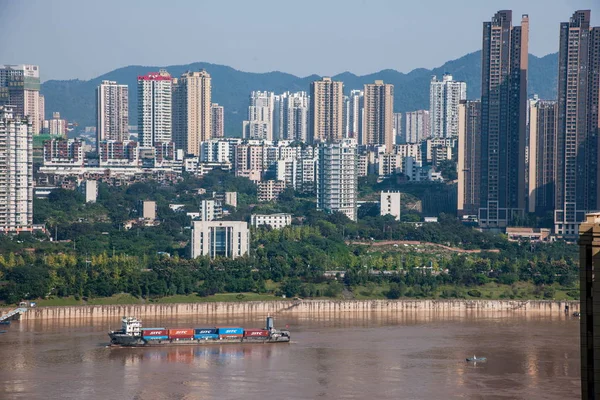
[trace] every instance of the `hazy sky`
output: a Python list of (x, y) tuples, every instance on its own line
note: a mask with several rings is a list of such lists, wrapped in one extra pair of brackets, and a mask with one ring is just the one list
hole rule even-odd
[(592, 9), (593, 23), (600, 25), (600, 0), (261, 0), (143, 0), (0, 0), (0, 64), (32, 63), (40, 65), (43, 79), (88, 79), (126, 65), (161, 65), (180, 64), (202, 61), (228, 65), (245, 71), (264, 72), (277, 70), (304, 76), (314, 73), (328, 75), (349, 71), (360, 75), (390, 68), (405, 72), (420, 67), (432, 68), (481, 48), (482, 21), (489, 20), (498, 9), (513, 9), (514, 24), (519, 24), (521, 14), (530, 14), (530, 53), (540, 56), (557, 51), (559, 23), (567, 20), (575, 9)]

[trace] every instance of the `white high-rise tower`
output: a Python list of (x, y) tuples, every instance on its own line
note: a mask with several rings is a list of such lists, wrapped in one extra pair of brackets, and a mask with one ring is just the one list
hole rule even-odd
[(157, 73), (150, 73), (138, 77), (138, 120), (139, 142), (142, 147), (150, 147), (155, 145), (155, 143), (166, 143), (172, 141), (172, 78), (165, 70), (161, 70)]
[(433, 76), (430, 85), (430, 127), (432, 137), (449, 138), (458, 137), (458, 107), (461, 101), (466, 100), (466, 82), (454, 81), (452, 75), (445, 74), (440, 82), (435, 75)]

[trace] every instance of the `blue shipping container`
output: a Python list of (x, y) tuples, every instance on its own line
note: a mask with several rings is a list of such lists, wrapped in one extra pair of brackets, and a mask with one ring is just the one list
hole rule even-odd
[(195, 340), (201, 340), (214, 339), (218, 339), (220, 335), (216, 334), (195, 334), (194, 337)]
[(197, 328), (194, 330), (196, 335), (209, 334), (217, 334), (218, 332), (219, 331), (215, 328)]
[(244, 329), (242, 328), (234, 328), (228, 327), (226, 328), (218, 328), (218, 334), (221, 335), (235, 334), (236, 335), (243, 335), (244, 331)]
[(168, 336), (146, 336), (145, 335), (144, 340), (167, 340), (169, 339)]

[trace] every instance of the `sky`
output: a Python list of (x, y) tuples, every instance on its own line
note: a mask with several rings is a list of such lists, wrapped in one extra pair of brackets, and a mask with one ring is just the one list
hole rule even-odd
[(500, 9), (513, 9), (513, 24), (518, 25), (522, 14), (530, 14), (530, 53), (541, 56), (558, 51), (559, 22), (568, 20), (575, 9), (591, 9), (593, 25), (600, 25), (600, 0), (280, 0), (0, 0), (0, 64), (36, 64), (40, 66), (42, 81), (53, 79), (90, 79), (126, 65), (166, 66), (201, 61), (227, 65), (240, 70), (251, 72), (283, 71), (304, 77), (311, 74), (332, 75), (346, 71), (361, 75), (391, 68), (405, 73), (417, 68), (432, 68), (481, 48), (482, 22), (487, 21)]

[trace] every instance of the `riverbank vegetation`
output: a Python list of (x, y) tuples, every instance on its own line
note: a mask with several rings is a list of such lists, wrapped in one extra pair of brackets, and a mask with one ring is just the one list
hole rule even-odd
[[(459, 222), (453, 215), (441, 214), (437, 223), (416, 224), (380, 216), (377, 207), (367, 205), (360, 208), (358, 221), (354, 222), (339, 214), (329, 215), (316, 211), (312, 197), (287, 191), (277, 203), (257, 204), (255, 187), (248, 180), (221, 173), (213, 173), (201, 180), (190, 178), (173, 186), (164, 186), (154, 183), (137, 183), (127, 187), (109, 187), (101, 184), (97, 204), (85, 204), (79, 193), (60, 190), (53, 192), (48, 200), (35, 200), (35, 223), (46, 223), (49, 234), (0, 236), (0, 302), (13, 304), (25, 299), (41, 299), (40, 304), (57, 305), (71, 300), (77, 304), (103, 304), (95, 302), (172, 302), (262, 300), (299, 297), (306, 298), (391, 298), (578, 299), (577, 246), (560, 243), (511, 243), (502, 235), (480, 232)], [(197, 195), (199, 186), (208, 192), (238, 189), (238, 208), (229, 207), (227, 219), (248, 219), (251, 212), (289, 212), (295, 217), (293, 225), (281, 230), (261, 228), (252, 231), (251, 253), (236, 260), (189, 259), (190, 220), (186, 213), (172, 211), (168, 205), (172, 203), (183, 204), (187, 211), (196, 211), (200, 200), (210, 195)], [(138, 201), (147, 199), (157, 201), (159, 225), (124, 229), (124, 222), (137, 216)], [(480, 251), (468, 253), (462, 250)]]

